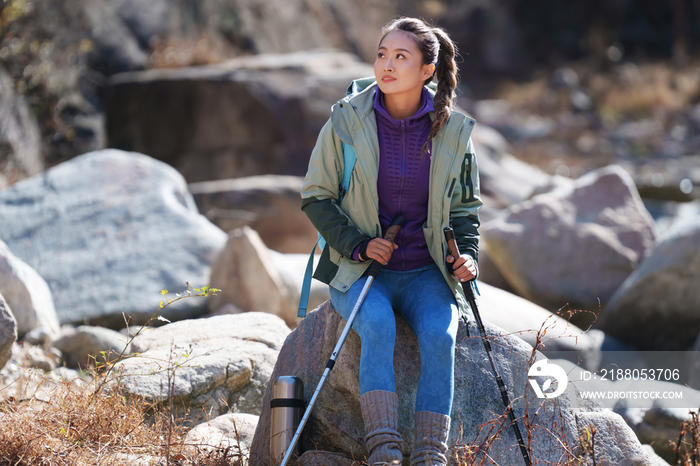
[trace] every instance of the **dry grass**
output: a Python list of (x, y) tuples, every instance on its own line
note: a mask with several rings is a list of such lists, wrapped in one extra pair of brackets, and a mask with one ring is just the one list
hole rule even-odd
[[(80, 380), (55, 383), (49, 376), (40, 377), (41, 372), (30, 368), (21, 369), (19, 378), (0, 388), (0, 466), (69, 465), (73, 466), (152, 465), (242, 466), (248, 462), (243, 456), (239, 435), (235, 447), (221, 447), (216, 445), (186, 444), (188, 421), (175, 419), (171, 396), (170, 403), (153, 402), (119, 391), (119, 374), (112, 370), (115, 364), (127, 356), (124, 349), (115, 360), (99, 363), (97, 356), (93, 356), (95, 364), (88, 373), (90, 383)], [(167, 297), (168, 291), (162, 290), (163, 299), (158, 310), (151, 317), (130, 339), (126, 347), (152, 321), (157, 320), (162, 309), (179, 300), (194, 297), (204, 298), (219, 291), (209, 286), (192, 290), (187, 282), (187, 289), (172, 299)], [(174, 378), (175, 363), (168, 369)], [(208, 417), (202, 414), (202, 422)]]
[(679, 438), (678, 442), (674, 443), (674, 450), (676, 457), (675, 464), (679, 466), (696, 466), (700, 465), (700, 428), (699, 412), (690, 411), (691, 420), (688, 422), (682, 422), (680, 427)]
[[(689, 106), (697, 103), (700, 98), (700, 74), (697, 70), (700, 63), (694, 63), (680, 69), (665, 61), (653, 63), (633, 64), (629, 63), (618, 66), (607, 72), (593, 69), (585, 63), (571, 63), (567, 65), (575, 71), (579, 78), (581, 87), (590, 94), (597, 112), (618, 122), (651, 117), (667, 117), (676, 112), (687, 110)], [(513, 108), (551, 116), (563, 111), (571, 111), (566, 90), (553, 90), (550, 85), (548, 76), (542, 76), (530, 82), (520, 84), (508, 81), (504, 82), (496, 93), (496, 98), (506, 100)]]
[[(237, 449), (206, 449), (198, 446), (185, 444), (185, 429), (172, 421), (166, 409), (133, 397), (126, 397), (116, 392), (100, 391), (91, 402), (92, 386), (81, 389), (65, 382), (56, 386), (45, 402), (34, 398), (27, 400), (8, 399), (0, 405), (0, 465), (117, 465), (132, 464), (155, 465), (222, 465), (237, 466), (245, 464)], [(170, 443), (166, 442), (169, 427), (172, 431)]]

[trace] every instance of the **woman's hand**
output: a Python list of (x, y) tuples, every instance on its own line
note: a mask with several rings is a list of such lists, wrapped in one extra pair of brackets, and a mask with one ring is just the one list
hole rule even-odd
[(476, 265), (472, 257), (466, 254), (462, 254), (456, 261), (452, 255), (448, 255), (447, 262), (453, 266), (453, 274), (461, 283), (476, 278)]
[(389, 261), (394, 250), (398, 248), (396, 244), (388, 240), (381, 238), (375, 238), (370, 240), (365, 251), (365, 255), (368, 259), (372, 259), (377, 261), (386, 266)]

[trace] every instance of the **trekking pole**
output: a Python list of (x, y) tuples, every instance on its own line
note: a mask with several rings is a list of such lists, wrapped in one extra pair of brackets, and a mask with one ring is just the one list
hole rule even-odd
[[(369, 267), (368, 278), (354, 307), (348, 319), (344, 329), (337, 344), (334, 349), (321, 378), (313, 394), (305, 412), (287, 450), (280, 466), (286, 465), (300, 437), (302, 431), (309, 417), (321, 389), (334, 366), (338, 355), (351, 329), (353, 323), (372, 283), (378, 274), (381, 268), (381, 263), (375, 260)], [(396, 235), (404, 222), (404, 218), (400, 215), (396, 215), (385, 234), (384, 239), (394, 242)]]
[[(466, 297), (470, 304), (479, 328), (485, 348), (487, 353), (500, 390), (502, 400), (507, 411), (519, 445), (522, 456), (527, 466), (531, 466), (531, 463), (528, 451), (525, 445), (518, 425), (516, 421), (513, 408), (510, 403), (507, 391), (504, 383), (498, 372), (494, 359), (491, 352), (491, 347), (486, 335), (485, 329), (479, 313), (472, 285), (473, 279), (466, 283), (461, 283)], [(460, 256), (459, 249), (452, 228), (446, 227), (444, 232), (448, 247), (449, 252), (455, 262)]]

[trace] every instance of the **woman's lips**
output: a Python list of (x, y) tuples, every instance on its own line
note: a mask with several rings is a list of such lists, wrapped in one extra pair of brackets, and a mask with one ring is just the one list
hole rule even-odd
[(383, 82), (388, 82), (395, 81), (396, 79), (396, 78), (389, 76), (384, 76), (381, 78)]

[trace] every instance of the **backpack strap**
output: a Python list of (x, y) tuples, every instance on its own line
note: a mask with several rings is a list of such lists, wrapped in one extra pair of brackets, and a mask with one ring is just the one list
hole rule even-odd
[[(313, 263), (317, 245), (322, 251), (326, 244), (324, 238), (318, 232), (318, 238), (310, 254), (308, 261), (302, 285), (301, 293), (297, 316), (302, 318), (305, 317), (307, 311), (310, 292), (311, 281), (313, 273)], [(340, 203), (348, 191), (351, 177), (356, 161), (356, 155), (353, 147), (343, 141), (344, 172), (339, 191), (339, 196), (338, 203)]]

